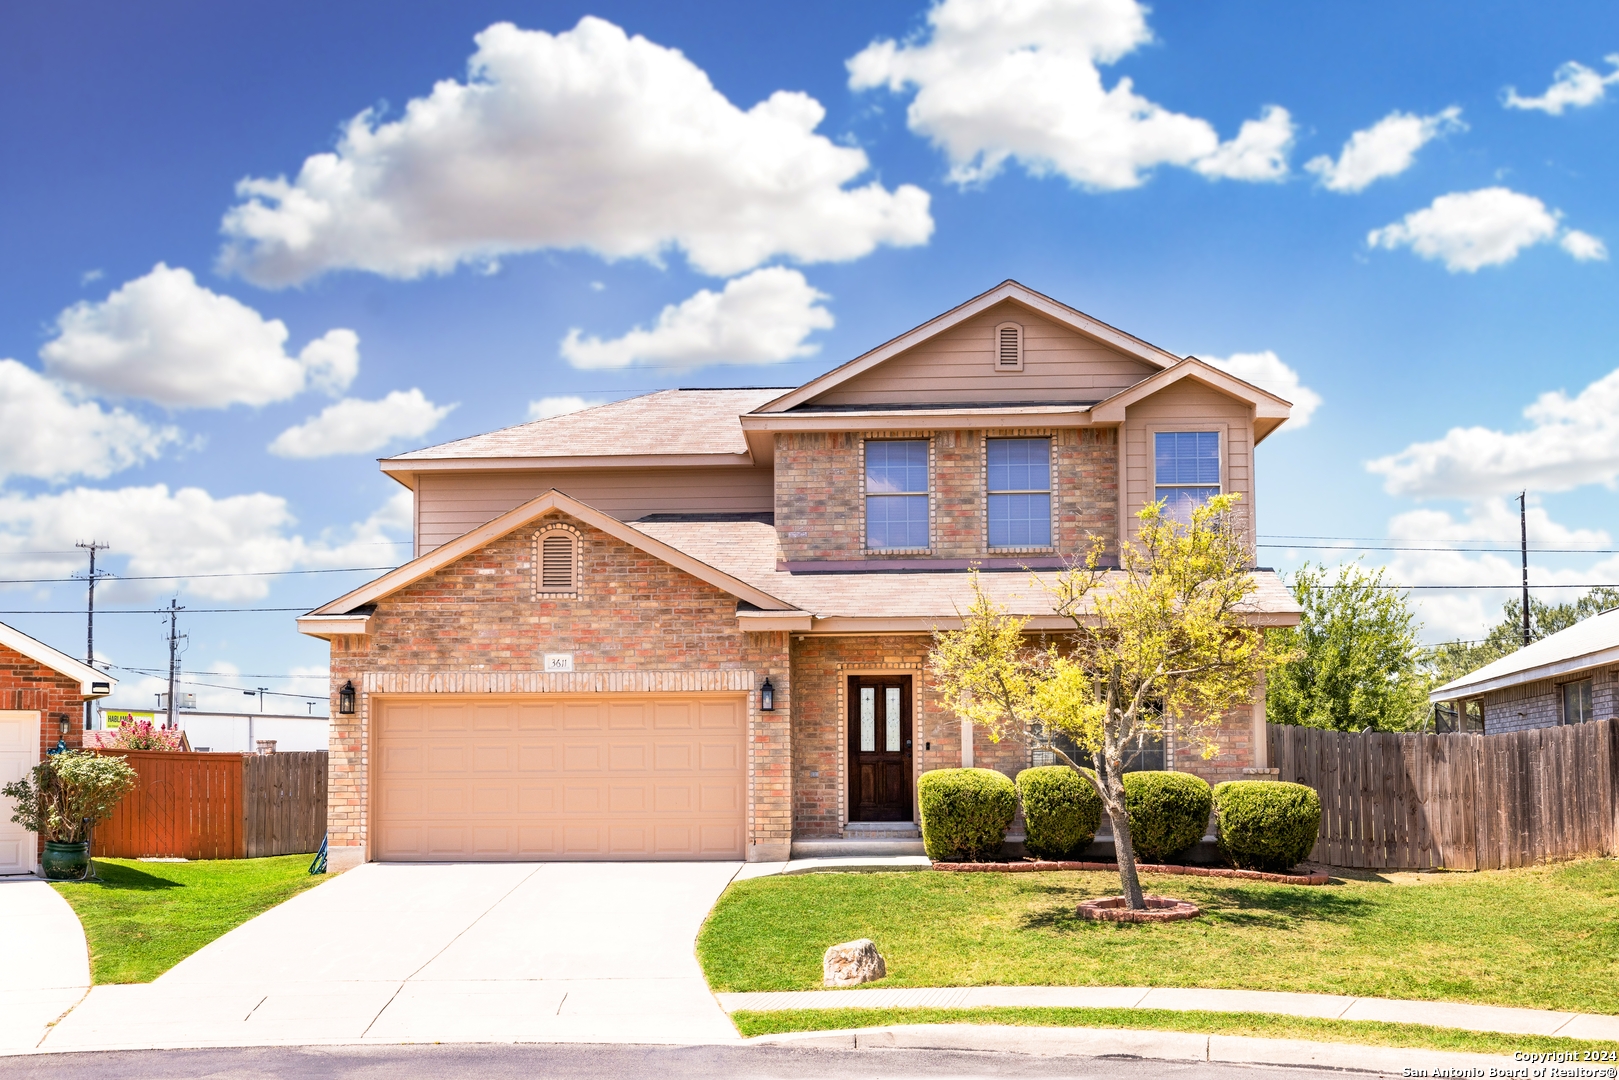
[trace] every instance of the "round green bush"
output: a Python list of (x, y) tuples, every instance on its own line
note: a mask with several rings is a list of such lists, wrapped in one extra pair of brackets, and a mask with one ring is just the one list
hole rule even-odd
[(1077, 857), (1092, 841), (1100, 825), (1102, 804), (1093, 784), (1070, 766), (1058, 765), (1029, 768), (1019, 773), (1015, 781), (1024, 812), (1026, 831), (1026, 849), (1039, 858), (1061, 859)]
[(937, 769), (921, 774), (917, 786), (923, 840), (927, 856), (934, 861), (954, 862), (986, 860), (998, 855), (1016, 809), (1016, 791), (1012, 780), (1001, 773), (986, 769)]
[(1170, 771), (1141, 771), (1126, 773), (1122, 777), (1133, 845), (1137, 857), (1152, 862), (1161, 862), (1191, 847), (1205, 835), (1212, 808), (1212, 794), (1209, 785), (1202, 779), (1192, 774)]
[(1276, 872), (1288, 870), (1307, 857), (1317, 841), (1322, 813), (1318, 792), (1303, 784), (1268, 781), (1232, 781), (1219, 784), (1212, 790), (1219, 820), (1220, 849), (1233, 864), (1242, 868)]

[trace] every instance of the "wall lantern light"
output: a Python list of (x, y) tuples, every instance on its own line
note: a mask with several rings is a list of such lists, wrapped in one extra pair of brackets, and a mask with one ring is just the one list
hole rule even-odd
[(343, 715), (351, 715), (355, 714), (356, 694), (352, 682), (348, 680), (338, 693), (339, 713)]
[(760, 711), (774, 711), (774, 688), (768, 676), (760, 688)]

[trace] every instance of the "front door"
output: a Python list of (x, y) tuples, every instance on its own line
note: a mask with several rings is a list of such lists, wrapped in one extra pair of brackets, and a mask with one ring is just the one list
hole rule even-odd
[(912, 821), (910, 781), (912, 754), (912, 681), (910, 676), (851, 676), (849, 680), (850, 821)]

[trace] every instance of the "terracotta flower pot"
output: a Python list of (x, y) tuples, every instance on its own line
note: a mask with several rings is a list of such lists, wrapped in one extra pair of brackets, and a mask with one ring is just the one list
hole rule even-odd
[(81, 880), (88, 877), (90, 858), (88, 841), (72, 842), (45, 841), (42, 866), (46, 878), (52, 880)]

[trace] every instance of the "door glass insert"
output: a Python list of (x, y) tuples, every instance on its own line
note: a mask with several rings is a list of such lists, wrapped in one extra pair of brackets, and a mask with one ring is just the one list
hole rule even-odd
[(885, 691), (886, 699), (886, 752), (898, 752), (901, 748), (901, 692), (899, 687), (886, 687)]
[(863, 686), (860, 690), (860, 748), (861, 752), (875, 752), (875, 731), (876, 712), (875, 701), (875, 688)]

